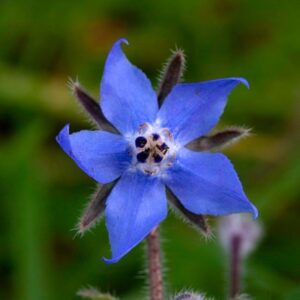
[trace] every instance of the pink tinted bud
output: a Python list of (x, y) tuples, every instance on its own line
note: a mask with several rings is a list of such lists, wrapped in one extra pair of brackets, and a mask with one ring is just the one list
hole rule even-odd
[(232, 242), (235, 240), (239, 240), (240, 248), (240, 255), (243, 257), (247, 256), (252, 250), (254, 250), (262, 234), (261, 224), (254, 220), (247, 214), (235, 214), (221, 218), (218, 230), (221, 244), (227, 252), (231, 252)]

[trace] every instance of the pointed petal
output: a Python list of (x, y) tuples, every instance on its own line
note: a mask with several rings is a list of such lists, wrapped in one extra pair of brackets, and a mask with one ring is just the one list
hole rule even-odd
[(178, 198), (188, 211), (198, 214), (211, 215), (217, 216), (245, 212), (251, 213), (255, 219), (258, 214), (256, 207), (247, 199), (239, 179), (230, 161), (223, 155), (218, 153), (214, 154), (208, 153), (196, 153), (183, 148), (178, 155), (178, 160), (169, 172), (169, 176), (166, 176), (165, 181), (167, 185)]
[(69, 135), (69, 125), (66, 125), (57, 136), (57, 141), (63, 149), (85, 173), (100, 183), (107, 183), (112, 181), (121, 175), (128, 166), (131, 160), (128, 149), (128, 144), (122, 136), (102, 131), (94, 131), (84, 130)]
[(108, 229), (112, 255), (111, 259), (103, 259), (107, 263), (114, 263), (118, 261), (149, 234), (151, 230), (165, 218), (167, 214), (167, 204), (164, 186), (158, 178), (147, 176), (138, 171), (127, 171), (121, 178), (111, 193), (107, 201), (107, 207), (105, 212), (107, 229)]
[(237, 142), (241, 139), (247, 137), (250, 133), (250, 129), (240, 128), (230, 128), (223, 130), (209, 136), (205, 136), (198, 138), (194, 140), (185, 146), (190, 150), (201, 151), (205, 151), (217, 149), (220, 149)]
[(139, 69), (130, 63), (124, 54), (121, 48), (122, 43), (129, 44), (124, 38), (115, 43), (111, 50), (107, 59), (101, 84), (101, 107), (104, 114), (109, 121), (123, 134), (131, 133), (137, 130), (140, 125), (147, 122), (152, 123), (155, 119), (158, 108), (156, 94), (153, 89), (150, 82), (144, 73)]
[(158, 114), (157, 122), (163, 127), (169, 128), (177, 142), (183, 145), (209, 132), (217, 123), (226, 105), (227, 97), (234, 88), (240, 83), (249, 86), (246, 80), (242, 78), (228, 78), (226, 79), (222, 79), (198, 83), (178, 84), (173, 88), (163, 104)]

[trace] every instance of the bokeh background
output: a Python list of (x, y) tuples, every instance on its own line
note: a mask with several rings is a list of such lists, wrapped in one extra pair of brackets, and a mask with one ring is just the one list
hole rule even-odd
[[(242, 76), (250, 80), (251, 90), (239, 86), (232, 94), (220, 126), (244, 125), (253, 129), (255, 135), (224, 151), (236, 166), (248, 195), (260, 210), (260, 219), (265, 229), (265, 236), (256, 252), (247, 260), (244, 290), (256, 299), (300, 300), (300, 189), (299, 185), (300, 167), (299, 145), (300, 117), (300, 41), (299, 22), (300, 2), (296, 0), (283, 1), (271, 0), (240, 1), (236, 0), (161, 1), (121, 0), (117, 1), (2, 0), (0, 4), (0, 164), (1, 168), (0, 193), (0, 300), (57, 300), (78, 299), (75, 293), (81, 287), (91, 285), (118, 295), (123, 299), (141, 299), (145, 295), (144, 280), (144, 248), (141, 244), (116, 265), (107, 266), (101, 260), (102, 255), (109, 255), (109, 247), (104, 222), (82, 238), (75, 237), (74, 226), (90, 194), (94, 189), (95, 183), (76, 167), (55, 142), (55, 136), (65, 123), (70, 122), (73, 130), (90, 127), (67, 88), (68, 76), (78, 79), (98, 98), (98, 89), (105, 58), (114, 41), (120, 37), (127, 37), (131, 45), (125, 49), (129, 58), (146, 72), (155, 86), (161, 66), (170, 54), (170, 50), (180, 46), (185, 50), (187, 57), (186, 81), (198, 81), (231, 76)], [(171, 214), (162, 226), (168, 286), (171, 293), (186, 287), (206, 292), (208, 296), (224, 299), (226, 288), (226, 263), (216, 237), (207, 242), (196, 232)]]

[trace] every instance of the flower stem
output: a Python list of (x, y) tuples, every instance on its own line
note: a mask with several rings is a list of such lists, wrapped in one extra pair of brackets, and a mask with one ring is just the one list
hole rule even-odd
[(240, 247), (241, 241), (240, 236), (234, 236), (231, 241), (231, 251), (230, 272), (230, 299), (234, 299), (239, 295), (240, 291), (241, 268)]
[(147, 238), (148, 264), (149, 279), (150, 291), (150, 300), (163, 300), (163, 280), (162, 276), (161, 257), (160, 246), (159, 229), (157, 225), (150, 233)]

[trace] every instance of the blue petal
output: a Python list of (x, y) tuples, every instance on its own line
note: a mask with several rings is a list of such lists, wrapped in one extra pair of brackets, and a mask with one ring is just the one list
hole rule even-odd
[(114, 45), (111, 50), (107, 59), (101, 84), (101, 107), (106, 117), (121, 133), (125, 134), (135, 132), (141, 124), (148, 122), (152, 123), (156, 116), (158, 109), (157, 99), (156, 94), (153, 89), (150, 82), (142, 71), (130, 63), (124, 54), (121, 48), (121, 43), (129, 43), (124, 39), (119, 39)]
[(247, 199), (239, 179), (230, 161), (223, 154), (215, 153), (217, 154), (194, 152), (183, 148), (179, 153), (178, 160), (170, 170), (169, 175), (165, 177), (165, 182), (186, 208), (194, 213), (208, 215), (225, 215), (235, 213), (240, 213), (245, 212), (252, 213), (255, 219), (258, 214), (256, 207)]
[(97, 181), (104, 184), (114, 180), (121, 175), (128, 166), (131, 159), (128, 150), (128, 144), (122, 136), (102, 131), (91, 131), (85, 130), (71, 134), (69, 134), (69, 125), (66, 125), (60, 132), (56, 138), (58, 143), (63, 149), (76, 163), (84, 172)]
[(229, 78), (223, 79), (197, 83), (181, 84), (176, 85), (166, 99), (158, 114), (157, 122), (161, 124), (162, 127), (166, 127), (170, 129), (177, 142), (183, 145), (209, 132), (217, 123), (222, 114), (227, 101), (227, 97), (234, 87), (241, 83), (249, 87), (248, 82), (242, 78)]
[(167, 204), (164, 186), (159, 179), (148, 176), (143, 174), (139, 171), (127, 171), (121, 178), (113, 190), (108, 199), (105, 213), (106, 217), (106, 221), (112, 252), (112, 259), (103, 258), (106, 263), (114, 263), (118, 261), (147, 236), (155, 226), (167, 217)]

